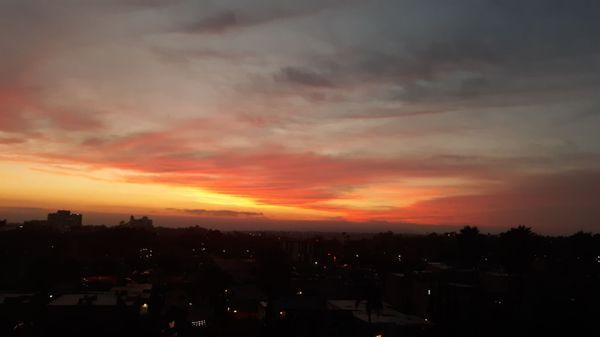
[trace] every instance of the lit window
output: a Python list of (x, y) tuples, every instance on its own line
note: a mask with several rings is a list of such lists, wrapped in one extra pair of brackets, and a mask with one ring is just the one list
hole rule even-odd
[(192, 326), (197, 327), (205, 327), (206, 325), (206, 320), (202, 319), (204, 320), (193, 321), (191, 322)]

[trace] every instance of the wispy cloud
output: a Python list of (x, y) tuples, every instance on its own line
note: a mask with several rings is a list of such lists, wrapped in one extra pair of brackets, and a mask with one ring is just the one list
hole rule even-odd
[[(578, 212), (571, 200), (582, 200), (579, 214), (593, 215), (585, 201), (600, 169), (600, 146), (597, 92), (600, 88), (599, 2), (584, 1), (392, 1), (142, 1), (120, 1), (63, 2), (5, 1), (0, 5), (0, 157), (4, 161), (76, 166), (81, 172), (64, 170), (63, 174), (87, 176), (81, 170), (119, 172), (110, 177), (136, 185), (166, 185), (246, 198), (257, 204), (328, 212), (327, 216), (395, 221), (418, 218), (424, 221), (470, 220), (496, 224), (510, 214), (531, 214), (533, 220), (550, 224), (545, 203), (537, 203), (544, 194), (542, 186), (569, 180), (552, 191), (554, 208)], [(452, 205), (472, 215), (496, 202), (501, 205), (522, 184), (537, 196), (514, 196), (529, 211), (518, 213), (515, 205), (475, 217), (451, 215)], [(184, 205), (177, 212), (209, 217), (261, 217), (236, 208), (213, 211), (206, 205)], [(38, 167), (29, 174), (52, 174)], [(560, 189), (569, 190), (569, 198), (560, 196)], [(272, 219), (269, 207), (260, 210)]]
[(259, 212), (238, 211), (230, 210), (218, 210), (196, 209), (179, 209), (167, 208), (168, 211), (175, 211), (198, 216), (215, 217), (263, 217), (263, 213)]

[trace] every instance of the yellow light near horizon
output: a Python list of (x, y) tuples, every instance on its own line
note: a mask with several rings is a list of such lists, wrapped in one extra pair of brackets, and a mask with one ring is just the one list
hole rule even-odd
[(337, 213), (286, 206), (264, 204), (247, 197), (223, 194), (196, 188), (149, 183), (138, 183), (126, 182), (125, 178), (128, 173), (121, 170), (90, 170), (83, 167), (54, 167), (36, 163), (14, 162), (0, 162), (0, 202), (0, 206), (19, 207), (70, 208), (74, 209), (110, 212), (117, 211), (151, 209), (159, 213), (172, 214), (168, 209), (186, 209), (203, 208), (261, 212), (270, 217), (280, 218), (307, 219), (323, 218), (338, 215)]
[(335, 216), (339, 216), (341, 213), (326, 211), (281, 205), (272, 205), (259, 202), (251, 198), (244, 197), (233, 195), (221, 194), (199, 189), (187, 189), (188, 193), (198, 201), (204, 203), (217, 206), (231, 207), (240, 207), (245, 209), (256, 210), (263, 212), (267, 212), (275, 217), (286, 218), (292, 218), (296, 220), (309, 219), (329, 218)]
[(181, 202), (186, 202), (184, 195), (178, 191), (156, 185), (144, 185), (121, 182), (117, 180), (112, 181), (109, 173), (99, 171), (95, 174), (82, 172), (58, 170), (54, 171), (38, 164), (12, 163), (0, 163), (0, 173), (4, 181), (0, 189), (0, 199), (20, 201), (45, 205), (73, 205), (77, 207), (88, 207), (93, 206), (104, 207), (116, 205), (123, 206), (169, 207), (172, 201)]

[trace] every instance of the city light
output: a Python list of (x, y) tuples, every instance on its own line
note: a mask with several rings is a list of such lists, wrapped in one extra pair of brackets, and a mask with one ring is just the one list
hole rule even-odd
[(141, 306), (140, 310), (140, 314), (144, 315), (147, 314), (148, 314), (149, 310), (149, 305), (147, 303), (143, 303)]
[(584, 335), (600, 316), (600, 0), (477, 0), (275, 1), (271, 0), (77, 1), (0, 0), (0, 336), (274, 336), (441, 337)]
[(192, 321), (191, 324), (193, 327), (205, 327), (206, 325), (206, 320), (202, 319), (203, 320)]

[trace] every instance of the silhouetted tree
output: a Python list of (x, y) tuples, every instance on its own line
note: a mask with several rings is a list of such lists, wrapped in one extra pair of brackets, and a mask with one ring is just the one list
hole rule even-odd
[(466, 226), (462, 228), (457, 236), (459, 252), (459, 256), (460, 262), (463, 266), (468, 267), (475, 267), (478, 263), (481, 257), (483, 249), (483, 235), (481, 235), (478, 228), (474, 226)]
[(521, 225), (515, 228), (512, 228), (506, 232), (500, 234), (502, 260), (506, 268), (511, 272), (522, 273), (526, 271), (529, 267), (534, 253), (536, 249), (536, 242), (537, 236), (531, 229), (531, 228)]

